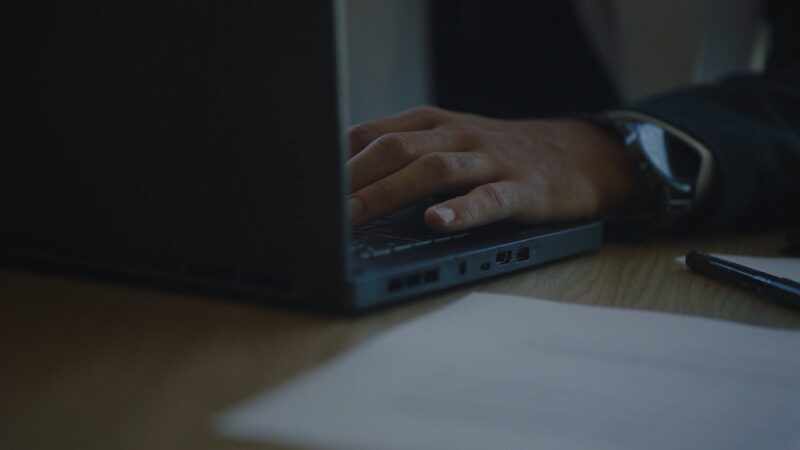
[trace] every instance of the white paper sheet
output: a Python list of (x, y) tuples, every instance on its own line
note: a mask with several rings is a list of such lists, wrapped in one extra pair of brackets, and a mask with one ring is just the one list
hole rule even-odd
[(800, 332), (769, 329), (705, 319), (609, 308), (573, 305), (511, 296), (476, 293), (432, 313), (382, 333), (349, 352), (275, 390), (233, 408), (217, 417), (217, 433), (227, 438), (251, 441), (273, 441), (314, 448), (369, 449), (614, 449), (745, 449), (800, 450)]

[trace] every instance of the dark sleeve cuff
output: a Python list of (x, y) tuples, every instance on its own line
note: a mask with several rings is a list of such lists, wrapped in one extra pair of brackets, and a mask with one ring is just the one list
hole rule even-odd
[(686, 223), (686, 231), (695, 232), (715, 231), (719, 229), (756, 226), (777, 222), (787, 201), (795, 201), (800, 195), (800, 140), (795, 129), (800, 111), (800, 92), (790, 84), (770, 83), (755, 77), (741, 77), (714, 86), (691, 88), (659, 96), (634, 104), (630, 109), (656, 118), (692, 136), (712, 153), (714, 162), (713, 176), (705, 194), (691, 213)]

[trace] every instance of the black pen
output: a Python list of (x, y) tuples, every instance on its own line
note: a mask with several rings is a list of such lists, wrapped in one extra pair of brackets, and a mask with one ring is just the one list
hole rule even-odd
[(752, 293), (763, 296), (769, 299), (794, 308), (800, 309), (800, 284), (792, 280), (773, 276), (742, 265), (709, 255), (693, 251), (686, 255), (686, 265), (693, 270), (729, 284), (734, 285)]

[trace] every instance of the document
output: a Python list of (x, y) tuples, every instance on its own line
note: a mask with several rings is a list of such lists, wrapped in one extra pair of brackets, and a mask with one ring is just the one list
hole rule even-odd
[(284, 443), (305, 448), (346, 449), (511, 449), (606, 450), (745, 449), (798, 450), (800, 441), (800, 332), (765, 328), (708, 319), (603, 307), (575, 305), (498, 294), (474, 293), (458, 301), (375, 336), (346, 353), (277, 388), (221, 413), (215, 422), (218, 434), (228, 439)]

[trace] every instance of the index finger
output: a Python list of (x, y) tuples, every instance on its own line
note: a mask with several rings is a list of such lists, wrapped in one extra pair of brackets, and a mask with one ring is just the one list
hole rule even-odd
[(351, 158), (360, 152), (371, 143), (383, 135), (389, 133), (429, 130), (441, 124), (446, 113), (439, 108), (428, 106), (420, 106), (389, 117), (353, 126), (347, 132), (350, 144), (350, 154)]

